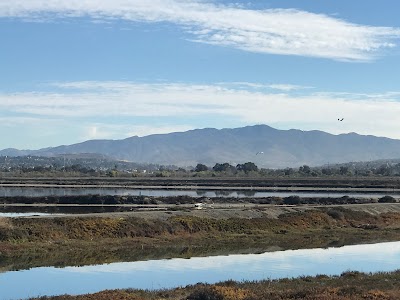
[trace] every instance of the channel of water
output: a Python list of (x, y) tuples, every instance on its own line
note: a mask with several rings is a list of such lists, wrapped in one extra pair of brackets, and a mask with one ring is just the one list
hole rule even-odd
[(61, 214), (43, 213), (37, 212), (19, 213), (18, 212), (2, 213), (0, 211), (0, 217), (11, 217), (9, 218), (24, 217), (41, 216), (48, 216), (53, 215), (51, 216), (59, 215), (63, 215)]
[[(179, 196), (202, 197), (207, 197), (211, 198), (216, 197), (256, 198), (277, 196), (282, 197), (286, 197), (294, 195), (298, 195), (304, 197), (335, 197), (352, 196), (360, 198), (379, 198), (388, 194), (386, 193), (361, 193), (339, 192), (306, 192), (298, 191), (294, 192), (284, 191), (253, 191), (249, 190), (245, 191), (225, 190), (182, 190), (160, 189), (141, 189), (119, 188), (54, 188), (18, 187), (0, 187), (0, 197), (35, 197), (58, 196), (72, 196), (95, 195), (136, 196), (149, 196), (158, 197)], [(391, 197), (400, 198), (400, 194), (396, 194), (390, 193)]]
[(273, 279), (323, 274), (330, 275), (339, 275), (343, 272), (351, 270), (364, 272), (393, 271), (400, 268), (400, 242), (356, 245), (338, 248), (294, 250), (271, 252), (260, 254), (255, 254), (203, 257), (184, 259), (155, 260), (117, 263), (90, 266), (58, 268), (51, 267), (35, 268), (29, 270), (11, 271), (0, 274), (0, 291), (1, 299), (7, 300), (49, 295), (69, 294), (73, 295), (98, 292), (107, 289), (137, 288), (142, 289), (159, 289), (179, 287), (200, 282), (214, 283), (231, 279), (239, 281), (246, 280), (252, 280)]
[[(115, 196), (143, 196), (158, 197), (181, 196), (188, 196), (196, 198), (204, 197), (211, 198), (219, 197), (244, 199), (246, 198), (279, 197), (286, 197), (296, 195), (313, 198), (326, 197), (339, 198), (345, 196), (350, 196), (369, 199), (370, 198), (378, 199), (386, 195), (385, 193), (356, 193), (334, 192), (307, 192), (263, 191), (207, 190), (182, 190), (160, 189), (141, 189), (119, 188), (69, 188), (61, 187), (57, 188), (53, 187), (0, 187), (0, 197), (28, 197), (67, 196), (74, 196), (97, 195), (106, 196), (110, 195)], [(109, 212), (129, 211), (129, 208), (117, 207), (79, 207), (37, 208), (17, 206), (19, 207), (0, 207), (0, 217), (26, 217), (39, 215), (62, 214), (98, 213)], [(391, 194), (392, 197), (400, 199), (400, 194)]]

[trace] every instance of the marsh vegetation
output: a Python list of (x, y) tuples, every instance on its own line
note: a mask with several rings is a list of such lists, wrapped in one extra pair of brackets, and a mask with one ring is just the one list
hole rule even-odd
[(95, 300), (109, 299), (132, 300), (165, 300), (169, 299), (182, 300), (259, 300), (267, 299), (276, 300), (288, 299), (325, 300), (380, 300), (380, 299), (391, 300), (400, 299), (400, 271), (385, 273), (366, 274), (361, 272), (347, 271), (338, 276), (334, 276), (318, 275), (313, 277), (307, 276), (292, 279), (268, 280), (253, 282), (240, 282), (228, 281), (210, 285), (206, 284), (201, 284), (168, 290), (153, 291), (133, 290), (132, 289), (124, 290), (105, 291), (100, 293), (77, 296), (42, 297), (35, 299), (46, 300)]

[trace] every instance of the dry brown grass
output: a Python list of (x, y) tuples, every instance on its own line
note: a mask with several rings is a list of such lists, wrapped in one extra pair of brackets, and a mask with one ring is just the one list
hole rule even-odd
[(210, 285), (206, 284), (199, 284), (171, 290), (153, 291), (129, 290), (124, 290), (106, 291), (90, 295), (72, 296), (46, 297), (37, 298), (43, 300), (47, 299), (56, 300), (92, 300), (96, 299), (143, 300), (262, 300), (266, 299), (271, 300), (357, 300), (395, 300), (400, 299), (400, 270), (395, 272), (387, 273), (366, 274), (358, 272), (346, 272), (339, 276), (329, 276), (321, 275), (313, 277), (301, 277), (294, 279), (269, 280), (257, 282), (245, 282), (241, 283), (230, 281)]
[(289, 249), (312, 248), (400, 240), (400, 213), (384, 213), (376, 216), (363, 212), (336, 208), (323, 210), (311, 210), (284, 214), (275, 219), (264, 217), (248, 219), (242, 218), (217, 219), (194, 216), (174, 216), (168, 219), (146, 219), (131, 217), (78, 217), (1, 219), (0, 232), (0, 267), (10, 265), (22, 268), (28, 264), (29, 267), (55, 265), (65, 266), (70, 265), (99, 264), (104, 262), (123, 261), (177, 257), (185, 257), (267, 251), (271, 248)]
[(12, 229), (12, 223), (11, 223), (9, 218), (4, 217), (0, 217), (0, 228), (3, 229)]

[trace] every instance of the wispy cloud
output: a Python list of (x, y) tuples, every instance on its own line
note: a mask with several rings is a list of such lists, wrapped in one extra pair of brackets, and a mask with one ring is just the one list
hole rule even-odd
[(220, 82), (219, 85), (228, 87), (232, 87), (236, 88), (239, 87), (247, 89), (268, 89), (286, 91), (290, 91), (308, 89), (314, 88), (310, 86), (295, 85), (291, 84), (267, 84), (263, 83), (245, 82)]
[[(105, 137), (109, 138), (129, 135), (142, 135), (195, 128), (200, 126), (194, 122), (189, 122), (188, 119), (223, 119), (238, 125), (262, 123), (271, 125), (281, 129), (296, 128), (307, 130), (318, 129), (333, 133), (354, 132), (400, 138), (397, 119), (400, 114), (400, 93), (390, 92), (383, 94), (317, 93), (312, 89), (304, 90), (300, 93), (287, 89), (286, 91), (278, 90), (252, 89), (246, 90), (241, 87), (222, 85), (208, 85), (173, 83), (150, 84), (130, 82), (106, 82), (86, 81), (59, 83), (54, 85), (60, 89), (52, 93), (37, 92), (33, 93), (0, 93), (0, 111), (9, 117), (48, 119), (61, 119), (72, 124), (84, 123), (87, 137), (98, 138)], [(140, 118), (141, 122), (130, 127), (120, 121), (121, 118), (134, 120)], [(147, 125), (152, 119), (164, 117), (165, 124), (154, 126)], [(337, 122), (338, 117), (345, 118), (345, 122)], [(107, 124), (107, 119), (113, 120)]]
[(0, 1), (0, 17), (13, 17), (35, 19), (47, 19), (81, 17), (91, 17), (95, 22), (118, 19), (137, 22), (166, 22), (178, 25), (191, 36), (187, 39), (197, 42), (230, 47), (250, 52), (317, 57), (348, 61), (368, 61), (375, 58), (382, 50), (395, 47), (400, 35), (400, 28), (378, 27), (356, 24), (330, 16), (292, 9), (278, 9), (256, 10), (247, 9), (236, 5), (218, 5), (211, 2), (188, 0), (100, 0), (96, 1), (82, 0), (15, 0), (11, 1)]
[(272, 84), (268, 86), (273, 89), (285, 91), (291, 91), (296, 90), (309, 89), (313, 87), (305, 86), (296, 85), (288, 84)]

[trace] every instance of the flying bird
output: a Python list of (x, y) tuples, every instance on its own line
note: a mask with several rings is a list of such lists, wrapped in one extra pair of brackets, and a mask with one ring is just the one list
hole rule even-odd
[(263, 154), (265, 153), (261, 151), (262, 152), (257, 152), (256, 155)]
[(339, 121), (343, 121), (345, 119), (343, 118), (339, 119), (337, 120)]

